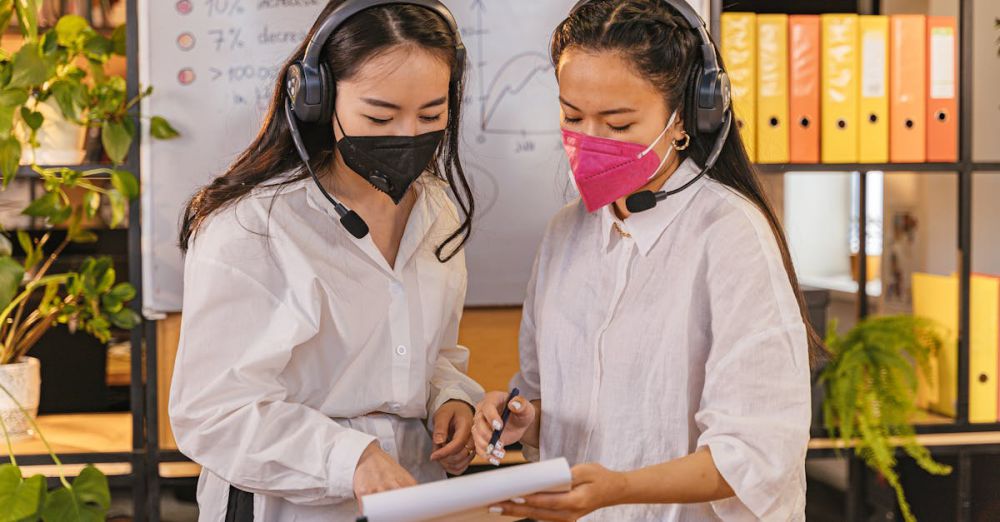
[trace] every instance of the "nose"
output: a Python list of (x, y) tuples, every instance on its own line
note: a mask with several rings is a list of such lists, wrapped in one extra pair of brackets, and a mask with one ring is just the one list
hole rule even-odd
[(595, 136), (601, 136), (602, 129), (599, 121), (589, 118), (584, 121), (583, 132), (588, 135)]

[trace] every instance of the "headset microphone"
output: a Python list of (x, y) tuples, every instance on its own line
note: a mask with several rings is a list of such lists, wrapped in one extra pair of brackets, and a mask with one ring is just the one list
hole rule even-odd
[(285, 111), (294, 145), (307, 170), (318, 188), (327, 200), (331, 202), (340, 218), (340, 222), (349, 233), (358, 239), (364, 238), (369, 232), (369, 228), (363, 219), (354, 211), (349, 209), (333, 197), (323, 186), (310, 164), (310, 158), (299, 131), (297, 123), (290, 100), (286, 98), (285, 103)]
[(638, 213), (651, 209), (656, 206), (658, 202), (665, 200), (669, 196), (677, 193), (686, 189), (707, 173), (708, 170), (712, 168), (718, 159), (725, 141), (724, 137), (728, 134), (731, 124), (731, 112), (725, 116), (722, 129), (720, 131), (721, 136), (716, 141), (704, 165), (699, 174), (680, 187), (669, 191), (662, 190), (655, 192), (648, 190), (635, 193), (626, 198), (626, 207), (630, 213)]

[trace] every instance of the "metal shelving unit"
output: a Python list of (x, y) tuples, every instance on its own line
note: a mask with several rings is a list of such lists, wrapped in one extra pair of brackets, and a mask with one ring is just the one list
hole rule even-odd
[[(1000, 162), (975, 162), (972, 156), (973, 90), (973, 0), (957, 0), (959, 8), (958, 24), (959, 28), (959, 161), (955, 163), (815, 164), (756, 164), (757, 170), (763, 174), (778, 174), (788, 172), (857, 172), (860, 176), (860, 196), (858, 281), (867, 281), (866, 222), (867, 193), (865, 180), (868, 172), (954, 173), (958, 183), (958, 237), (959, 311), (956, 415), (953, 422), (917, 425), (917, 433), (923, 435), (954, 435), (961, 441), (966, 434), (992, 434), (985, 437), (976, 437), (974, 442), (952, 444), (948, 443), (927, 445), (934, 455), (957, 455), (954, 474), (958, 479), (958, 503), (954, 521), (963, 522), (971, 520), (971, 468), (973, 455), (1000, 454), (1000, 423), (969, 423), (969, 349), (972, 209), (972, 189), (974, 174), (982, 172), (1000, 172)], [(849, 488), (847, 494), (847, 516), (849, 521), (865, 521), (865, 490), (867, 467), (858, 459), (851, 455), (849, 467)], [(720, 34), (720, 16), (723, 11), (723, 0), (711, 0), (710, 29), (717, 40)], [(870, 308), (865, 286), (858, 284), (858, 319), (869, 316)], [(859, 1), (859, 14), (878, 14), (880, 1)], [(836, 454), (835, 449), (810, 449), (809, 457), (828, 457)], [(749, 3), (746, 10), (753, 10)]]

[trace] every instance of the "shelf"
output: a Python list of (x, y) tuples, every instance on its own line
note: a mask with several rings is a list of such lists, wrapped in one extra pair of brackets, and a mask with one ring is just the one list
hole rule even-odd
[(954, 172), (960, 170), (960, 165), (956, 163), (832, 163), (806, 164), (778, 164), (754, 163), (755, 167), (759, 173), (812, 172), (839, 172), (870, 171), (901, 172)]
[[(36, 422), (56, 454), (61, 458), (65, 455), (106, 453), (115, 454), (129, 454), (132, 450), (132, 416), (129, 412), (111, 413), (40, 415)], [(19, 459), (23, 456), (43, 456), (48, 459), (48, 453), (41, 439), (37, 436), (12, 441), (14, 452)], [(9, 454), (6, 444), (0, 444), (0, 458)]]
[(994, 172), (1000, 172), (1000, 162), (986, 162), (984, 163), (974, 163), (973, 168), (975, 171)]
[[(113, 168), (114, 165), (107, 163), (83, 163), (85, 164), (69, 165), (38, 165), (43, 168), (71, 168), (75, 170), (88, 170), (100, 168)], [(37, 179), (41, 177), (32, 169), (31, 165), (20, 165), (17, 172), (17, 176)]]

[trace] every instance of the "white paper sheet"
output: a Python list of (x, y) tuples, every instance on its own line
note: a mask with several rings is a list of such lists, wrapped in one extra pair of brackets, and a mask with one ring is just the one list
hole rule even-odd
[(489, 506), (517, 497), (522, 497), (541, 492), (569, 491), (572, 479), (569, 463), (563, 458), (536, 463), (509, 467), (377, 494), (363, 496), (362, 501), (363, 514), (369, 522), (410, 522), (440, 520), (478, 520)]

